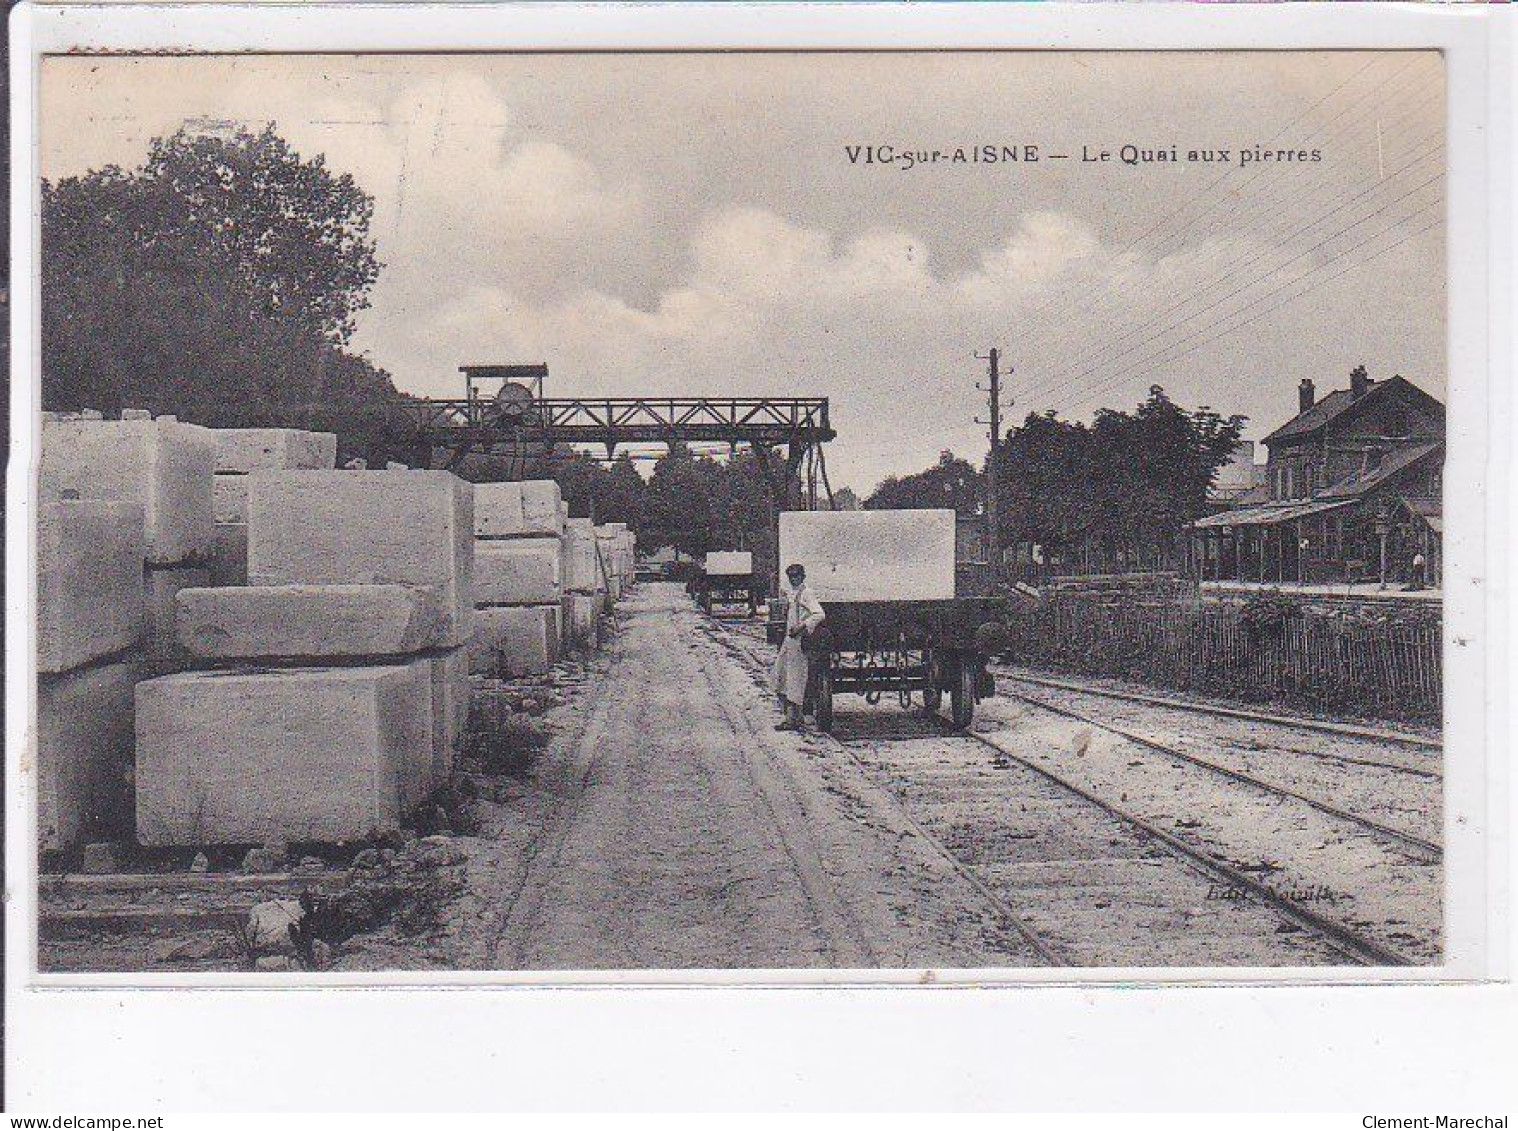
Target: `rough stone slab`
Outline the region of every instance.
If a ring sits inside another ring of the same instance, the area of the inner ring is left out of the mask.
[[[37,556],[37,643],[39,672],[50,673],[65,671],[136,646],[145,631],[143,573],[144,540],[142,507],[127,503],[68,501],[38,507]]]
[[[525,482],[478,484],[476,488],[475,528],[477,536],[483,538],[509,538],[562,534],[566,515],[559,485],[554,480],[535,480]]]
[[[294,585],[260,587],[188,588],[178,593],[177,632],[180,646],[194,658],[211,661],[267,659],[401,656],[459,643],[449,635],[451,621],[438,589],[393,585]]]
[[[443,705],[439,699],[433,662],[430,658],[423,657],[413,660],[404,666],[409,682],[409,688],[404,701],[424,703],[425,713],[421,719],[421,732],[411,731],[413,738],[406,747],[407,756],[402,781],[401,801],[403,817],[416,810],[441,782],[435,775],[435,766],[443,757],[436,744],[444,729],[439,726],[439,711]]]
[[[203,589],[210,584],[211,570],[207,567],[163,567],[144,570],[144,605],[147,624],[146,649],[148,658],[159,665],[183,665],[189,656],[181,646],[176,631],[177,596],[184,589]]]
[[[217,473],[213,479],[213,516],[217,524],[246,524],[248,477],[244,474]]]
[[[601,598],[593,594],[571,593],[565,599],[567,610],[566,634],[573,643],[582,647],[596,648],[599,643],[599,622]]]
[[[478,540],[475,548],[474,571],[474,601],[476,605],[539,604],[557,603],[562,593],[563,548],[560,539],[551,537],[499,540]]]
[[[37,725],[38,842],[43,849],[67,849],[90,839],[129,834],[132,826],[131,791],[127,776],[133,755],[134,688],[145,672],[136,657],[41,679],[38,686]]]
[[[604,580],[598,561],[597,541],[588,521],[571,519],[564,538],[563,584],[565,589],[573,592],[594,593],[604,588]],[[585,523],[581,527],[575,523]]]
[[[469,640],[474,546],[473,488],[446,471],[405,471],[256,471],[250,474],[248,577],[251,586],[303,584],[399,584],[439,588],[452,618],[447,625],[448,640]]]
[[[455,762],[462,752],[466,734],[470,701],[469,653],[467,648],[455,648],[429,657],[431,669],[433,728],[431,777],[434,787],[441,786],[452,773]]]
[[[336,454],[336,434],[293,429],[273,428],[216,429],[216,471],[221,472],[247,473],[257,470],[329,470],[334,467]]]
[[[143,508],[147,561],[157,564],[174,564],[209,558],[214,545],[213,495],[214,442],[212,429],[161,420],[115,421],[68,420],[43,425],[39,499],[44,504],[64,499],[65,491],[82,500],[129,502]]]
[[[477,610],[476,635],[470,650],[470,669],[474,672],[512,679],[549,672],[559,655],[559,606],[491,607]]]
[[[706,555],[705,572],[708,576],[740,576],[752,574],[753,569],[751,552],[710,552]]]
[[[521,492],[524,533],[560,536],[563,532],[566,511],[558,482],[551,480],[537,480],[518,483]]]
[[[420,791],[412,780],[419,765],[431,765],[432,709],[430,664],[424,660],[412,665],[241,672],[197,672],[172,675],[137,684],[137,836],[144,845],[263,844],[272,840],[334,842],[359,840],[397,829],[406,802]]]
[[[899,510],[784,512],[779,517],[779,555],[782,570],[797,561],[805,567],[807,583],[820,602],[943,600],[954,598],[956,533],[954,511],[947,509]]]
[[[215,548],[211,562],[211,586],[242,586],[247,584],[247,524],[217,523],[215,529],[216,539]]]

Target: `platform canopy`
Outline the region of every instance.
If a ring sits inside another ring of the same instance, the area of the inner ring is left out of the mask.
[[[1241,526],[1270,526],[1343,508],[1350,505],[1354,500],[1337,500],[1333,501],[1317,501],[1292,504],[1249,507],[1234,511],[1226,511],[1200,519],[1191,525],[1193,529],[1212,529]]]

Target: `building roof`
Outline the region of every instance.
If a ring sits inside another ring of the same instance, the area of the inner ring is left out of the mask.
[[[1443,450],[1443,442],[1431,442],[1394,449],[1388,452],[1377,467],[1339,481],[1319,493],[1316,498],[1325,500],[1338,499],[1350,500],[1360,498],[1437,450]]]
[[[1358,407],[1384,394],[1384,390],[1395,387],[1411,390],[1415,395],[1442,409],[1442,403],[1399,375],[1382,381],[1370,381],[1364,395],[1356,399],[1350,389],[1337,390],[1326,395],[1311,407],[1264,438],[1263,443],[1270,445],[1274,442],[1312,434],[1343,414],[1352,407]]]
[[[1288,422],[1264,438],[1263,442],[1268,445],[1275,441],[1312,433],[1325,425],[1355,403],[1351,390],[1337,390],[1316,401],[1313,406]],[[1373,383],[1367,391],[1367,397],[1386,382]]]
[[[1204,529],[1237,526],[1268,526],[1325,512],[1349,505],[1353,500],[1324,501],[1312,500],[1251,507],[1223,512],[1200,519],[1192,524],[1193,529]]]

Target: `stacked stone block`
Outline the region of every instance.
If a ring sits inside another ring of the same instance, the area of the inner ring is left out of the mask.
[[[441,470],[405,472],[256,469],[247,473],[248,584],[243,587],[190,589],[178,594],[178,641],[200,669],[146,682],[137,688],[137,819],[139,840],[153,845],[254,844],[273,839],[340,842],[363,839],[393,830],[447,778],[462,743],[469,696],[466,645],[472,628],[473,496],[469,485]]]
[[[571,518],[566,521],[565,538],[565,595],[561,613],[567,641],[575,646],[593,648],[599,643],[601,616],[606,597],[606,578],[602,565],[594,523],[589,518]]]
[[[218,586],[247,584],[247,498],[249,473],[261,470],[332,470],[336,462],[336,434],[277,428],[217,429],[216,434],[216,459],[213,495],[215,528],[210,584]]]
[[[528,482],[483,484],[476,486],[474,600],[477,629],[471,652],[471,667],[476,673],[511,678],[545,673],[557,662],[563,646],[566,555],[565,528],[569,518],[557,483],[549,479]]]
[[[144,532],[142,600],[145,619],[147,659],[156,671],[170,670],[182,660],[175,649],[172,617],[174,596],[181,588],[210,584],[209,567],[216,549],[213,479],[216,445],[213,431],[163,416],[151,420],[134,413],[130,418],[116,421],[82,418],[49,420],[44,423],[39,499],[130,503],[141,508]]]
[[[37,516],[37,637],[38,683],[36,775],[39,845],[46,850],[66,849],[131,828],[128,774],[132,756],[132,688],[142,675],[145,622],[143,561],[146,552],[144,511],[139,503],[70,499],[50,502],[44,494]],[[44,449],[53,442],[45,431]]]

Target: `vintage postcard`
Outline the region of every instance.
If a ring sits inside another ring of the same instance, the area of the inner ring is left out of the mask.
[[[1276,51],[556,52],[50,55],[39,62],[40,421],[36,464],[35,809],[37,968],[42,975],[412,976],[769,977],[981,972],[1048,977],[1103,970],[1435,974],[1447,966],[1446,411],[1449,404],[1447,63],[1438,49]]]
[[[1151,6],[629,6],[491,5],[396,9],[24,6],[13,21],[13,437],[7,500],[7,1033],[25,1035],[6,1064],[23,1104],[177,1098],[215,1104],[450,1106],[505,1071],[512,1102],[561,1106],[591,1075],[642,1102],[714,1103],[769,1081],[810,1081],[872,1107],[917,1090],[1079,1107],[1097,1077],[1183,1107],[1213,1104],[1238,1080],[1288,1080],[1281,1103],[1344,1106],[1343,1052],[1372,1046],[1390,1081],[1366,1112],[1429,1108],[1433,1079],[1474,1079],[1493,1058],[1475,984],[1507,976],[1505,591],[1510,268],[1494,14]],[[266,1036],[295,1071],[263,1096],[218,1069]],[[882,1007],[912,1004],[911,1049]],[[753,1038],[741,1083],[723,1058]]]

